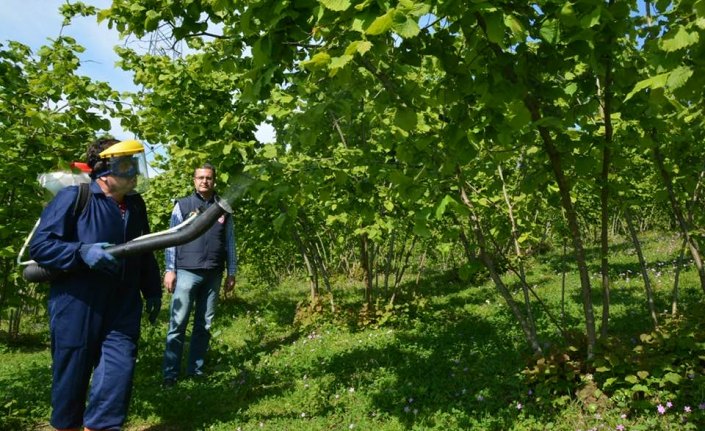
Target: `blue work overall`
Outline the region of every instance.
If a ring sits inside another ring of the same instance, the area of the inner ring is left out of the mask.
[[[81,214],[72,214],[78,191],[77,187],[63,188],[42,212],[40,224],[30,244],[30,256],[42,266],[70,271],[50,283],[49,304],[53,382],[51,424],[57,428],[74,428],[85,426],[94,429],[120,429],[125,420],[130,398],[139,337],[142,308],[141,290],[144,297],[159,296],[161,287],[158,267],[152,252],[120,259],[120,271],[114,276],[91,269],[82,261],[79,250],[82,245],[102,242],[120,244],[150,232],[144,203],[139,195],[129,195],[125,197],[126,208],[123,214],[115,201],[104,194],[97,183],[90,184],[91,197]]]

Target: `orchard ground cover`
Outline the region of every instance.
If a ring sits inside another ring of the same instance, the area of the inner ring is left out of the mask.
[[[647,310],[635,253],[628,242],[615,241],[611,248],[612,292],[610,339],[602,341],[594,362],[584,363],[584,344],[577,335],[571,345],[558,344],[556,333],[541,333],[545,356],[534,358],[508,309],[489,281],[462,282],[455,271],[428,274],[418,283],[409,279],[394,307],[362,307],[361,281],[340,279],[333,286],[337,309],[333,313],[326,299],[310,307],[306,281],[294,278],[272,288],[246,279],[246,267],[235,296],[223,299],[214,330],[209,373],[203,380],[183,380],[170,389],[161,388],[161,359],[166,322],[166,312],[155,327],[145,325],[127,430],[430,430],[635,430],[700,429],[705,426],[704,335],[698,324],[704,318],[702,294],[691,262],[678,262],[680,238],[654,233],[643,239],[661,327],[654,332]],[[22,340],[0,344],[0,429],[48,429],[50,365],[45,316],[41,314],[26,321]],[[564,258],[558,248],[531,259],[527,266],[530,283],[551,314],[569,332],[582,333],[579,282],[570,256]],[[590,253],[595,305],[600,304],[598,253]],[[670,315],[673,284],[677,267],[681,265],[678,316]],[[511,273],[504,276],[518,298],[521,292]],[[536,302],[534,312],[538,322],[550,317]]]

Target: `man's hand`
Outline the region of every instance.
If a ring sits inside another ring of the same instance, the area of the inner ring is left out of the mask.
[[[174,293],[174,292],[176,285],[176,272],[174,271],[167,271],[164,276],[164,279],[163,284],[166,290],[170,293]]]
[[[148,319],[151,324],[155,324],[159,313],[161,309],[161,298],[157,297],[151,298],[146,298],[145,307],[145,311],[148,315]]]
[[[104,243],[85,244],[80,247],[79,252],[82,259],[91,269],[99,270],[109,274],[114,275],[118,273],[120,265],[116,258],[103,249],[110,246],[111,244],[102,242]]]
[[[225,297],[227,297],[234,287],[236,282],[236,278],[233,274],[233,276],[227,276],[227,277],[224,284],[224,293]]]

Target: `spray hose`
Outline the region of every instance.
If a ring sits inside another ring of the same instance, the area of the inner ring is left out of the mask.
[[[201,213],[189,219],[177,226],[168,230],[142,236],[125,243],[108,247],[104,250],[116,257],[122,257],[134,255],[185,244],[200,236],[214,224],[218,218],[227,213],[234,212],[227,201],[216,197],[216,202]],[[23,278],[29,282],[47,282],[55,279],[69,271],[46,268],[32,261],[23,271]]]

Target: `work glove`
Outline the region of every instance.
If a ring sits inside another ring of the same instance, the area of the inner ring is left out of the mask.
[[[145,302],[145,311],[147,314],[148,320],[151,324],[155,324],[162,305],[161,298],[157,297],[147,298]]]
[[[84,262],[92,269],[99,270],[107,273],[113,275],[117,274],[119,267],[119,263],[116,258],[103,249],[111,245],[111,244],[102,242],[102,243],[85,244],[80,247],[79,252]]]

